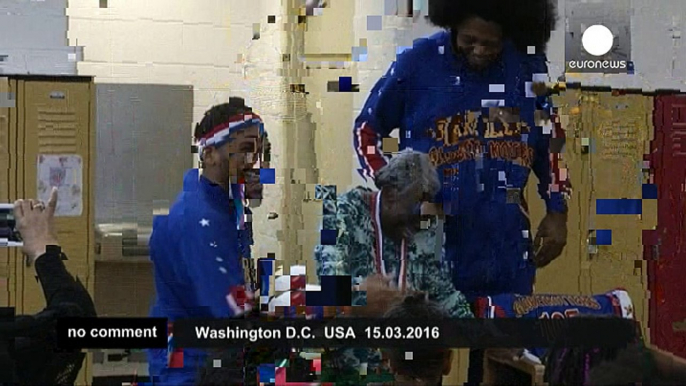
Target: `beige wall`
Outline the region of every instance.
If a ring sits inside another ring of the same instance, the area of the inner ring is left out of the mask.
[[[98,8],[99,1],[83,0],[70,0],[68,9],[69,23],[68,37],[70,45],[84,46],[84,60],[78,64],[79,75],[94,75],[97,83],[181,84],[194,86],[193,122],[197,122],[210,106],[227,101],[229,96],[241,96],[263,116],[273,144],[274,154],[272,166],[277,168],[277,184],[267,187],[264,202],[253,217],[256,234],[256,255],[265,256],[268,252],[281,253],[277,236],[284,216],[269,222],[266,217],[270,211],[281,212],[281,199],[283,195],[282,152],[284,139],[283,114],[287,80],[281,74],[281,52],[285,43],[283,39],[284,9],[279,1],[253,0],[248,7],[243,0],[216,1],[212,0],[149,0],[141,1],[127,0],[109,1],[109,8]],[[253,25],[259,23],[260,40],[252,40]],[[276,15],[276,24],[267,24],[267,15]],[[189,128],[189,145],[192,137],[192,128]]]
[[[331,2],[329,8],[322,9],[322,14],[308,18],[303,52],[306,62],[307,75],[303,79],[307,93],[307,109],[311,126],[314,149],[313,159],[317,171],[316,180],[307,185],[308,199],[303,204],[303,229],[299,233],[299,241],[303,246],[303,259],[308,260],[308,273],[315,269],[311,251],[319,241],[322,213],[322,201],[314,200],[314,184],[337,185],[337,191],[342,192],[348,189],[352,182],[351,173],[352,141],[352,122],[350,112],[353,107],[353,94],[345,93],[327,92],[328,81],[336,81],[343,76],[352,76],[355,83],[354,69],[350,62],[353,39],[352,21],[354,12],[354,2],[337,1]],[[316,282],[316,275],[308,274],[309,282]]]

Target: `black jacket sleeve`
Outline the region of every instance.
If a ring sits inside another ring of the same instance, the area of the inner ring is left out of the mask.
[[[35,268],[46,299],[46,308],[38,314],[17,316],[13,320],[0,323],[0,351],[3,346],[9,351],[9,355],[3,355],[10,361],[4,365],[0,363],[0,368],[13,367],[13,378],[20,384],[73,384],[83,362],[84,354],[79,350],[70,352],[58,351],[56,343],[56,322],[59,317],[96,317],[93,301],[83,284],[68,272],[62,260],[67,258],[56,248],[49,248],[47,253],[38,258],[35,263]],[[0,362],[3,356],[0,352]]]
[[[41,283],[46,301],[46,308],[38,314],[17,316],[11,323],[0,324],[0,334],[13,337],[30,337],[50,333],[54,326],[57,318],[66,317],[96,317],[96,312],[92,298],[80,281],[75,279],[67,270],[62,260],[64,255],[56,250],[51,250],[37,259],[35,263],[35,267],[39,282]]]
[[[39,317],[44,313],[52,313],[61,317],[63,313],[67,313],[73,317],[95,317],[96,313],[94,304],[92,298],[83,285],[79,280],[74,278],[66,269],[62,256],[66,260],[65,254],[46,254],[36,260],[36,270],[44,292],[47,306],[45,310],[34,317]]]

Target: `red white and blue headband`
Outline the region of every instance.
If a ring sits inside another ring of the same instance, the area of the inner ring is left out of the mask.
[[[232,116],[225,122],[216,126],[197,141],[198,152],[201,158],[202,158],[203,149],[208,146],[212,146],[219,147],[226,143],[231,142],[231,134],[252,126],[257,125],[259,129],[259,136],[263,138],[264,132],[264,125],[262,119],[256,113],[246,113]]]

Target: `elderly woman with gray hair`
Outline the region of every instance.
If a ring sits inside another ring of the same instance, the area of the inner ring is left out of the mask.
[[[354,307],[354,312],[359,315],[381,317],[390,304],[388,296],[408,290],[426,292],[430,299],[439,303],[452,315],[458,317],[472,317],[470,308],[462,294],[454,289],[449,276],[440,268],[440,259],[436,251],[440,251],[441,237],[437,237],[434,218],[429,201],[441,188],[436,171],[426,154],[408,150],[398,153],[376,175],[375,181],[379,191],[358,187],[336,197],[324,197],[323,232],[336,231],[337,237],[316,247],[315,254],[318,275],[350,276],[365,287],[367,294],[357,291],[353,297],[353,306],[362,306],[366,303],[367,307]],[[386,293],[373,299],[367,299],[368,295],[375,295],[384,289]]]
[[[426,154],[407,150],[394,155],[386,166],[377,172],[375,181],[379,191],[358,187],[338,196],[332,191],[318,192],[324,203],[322,243],[314,249],[318,276],[351,276],[361,291],[353,292],[352,316],[381,317],[406,292],[413,291],[424,292],[429,299],[437,303],[452,317],[473,317],[470,307],[463,295],[455,289],[448,273],[441,269],[439,252],[442,241],[442,233],[437,238],[435,213],[431,213],[429,200],[434,197],[441,187],[436,171]],[[339,377],[348,370],[362,367],[363,363],[367,363],[367,376],[364,382],[384,382],[384,379],[371,380],[370,375],[375,373],[374,368],[381,363],[377,350],[349,349],[332,356],[338,364],[335,379],[336,385],[343,380]],[[322,375],[324,381],[327,366],[325,364]],[[328,234],[336,235],[329,239]],[[357,372],[352,370],[350,376]]]

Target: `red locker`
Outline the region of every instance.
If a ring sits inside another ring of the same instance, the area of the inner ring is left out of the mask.
[[[648,275],[650,295],[649,307],[650,311],[649,323],[651,344],[686,359],[686,252],[685,237],[686,219],[685,215],[686,201],[686,95],[664,95],[655,98],[654,124],[655,128],[655,139],[651,144],[651,151],[648,157],[653,178],[658,190],[658,225],[655,231],[644,231],[644,255],[648,263]]]

